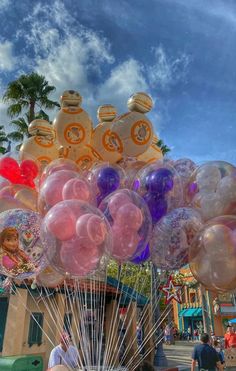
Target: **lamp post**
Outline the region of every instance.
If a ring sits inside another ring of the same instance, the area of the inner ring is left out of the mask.
[[[160,306],[159,302],[160,296],[160,292],[158,292],[158,284],[160,281],[160,276],[157,271],[157,269],[153,264],[151,268],[152,270],[152,305],[156,304],[156,308],[153,314],[154,323],[156,324],[159,321],[160,317]],[[167,358],[166,357],[163,350],[163,345],[162,341],[163,340],[159,341],[155,349],[154,360],[154,366],[168,366]],[[156,331],[156,338],[160,338],[162,334],[160,327],[158,327]]]

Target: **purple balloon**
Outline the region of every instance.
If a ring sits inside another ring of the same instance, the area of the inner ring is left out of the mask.
[[[147,192],[143,197],[149,209],[152,219],[153,224],[155,224],[166,214],[168,209],[168,205],[167,200],[166,200],[164,195],[156,194]]]
[[[118,189],[120,185],[120,176],[118,171],[112,167],[103,167],[99,172],[97,178],[97,186],[100,192],[100,193],[97,197],[97,204],[99,205],[103,199],[111,193]]]
[[[118,188],[120,184],[120,176],[118,171],[112,167],[103,167],[99,172],[97,178],[97,185],[101,193],[105,193],[108,194],[118,189]]]
[[[145,182],[145,186],[148,192],[153,193],[164,194],[168,192],[172,189],[174,185],[173,176],[172,172],[169,169],[165,168],[159,168],[159,169],[151,171],[146,177]]]
[[[149,244],[147,244],[147,246],[145,248],[139,255],[132,259],[130,261],[135,264],[141,264],[148,260],[150,256],[150,251]]]

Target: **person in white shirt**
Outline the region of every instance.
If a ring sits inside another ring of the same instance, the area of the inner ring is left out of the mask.
[[[54,348],[52,350],[50,354],[48,365],[49,370],[53,367],[58,365],[62,365],[66,366],[71,369],[78,367],[78,350],[75,346],[71,345],[70,344],[70,336],[66,333],[65,332],[61,334],[60,340],[60,344]]]

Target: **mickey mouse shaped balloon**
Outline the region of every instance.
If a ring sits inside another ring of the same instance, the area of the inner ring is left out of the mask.
[[[152,142],[153,133],[153,129],[151,121],[144,115],[151,110],[153,106],[153,102],[150,96],[142,92],[134,94],[128,99],[128,108],[131,111],[120,116],[114,120],[111,131],[115,133],[117,138],[116,140],[121,143],[120,148],[120,152],[123,157],[136,157],[142,154],[148,149]]]
[[[23,159],[27,158],[29,154],[34,158],[41,164],[43,168],[49,164],[52,161],[58,157],[58,152],[59,146],[55,139],[55,134],[54,130],[52,126],[48,121],[41,119],[34,119],[30,124],[28,128],[28,132],[32,136],[24,142],[20,148],[20,158]]]
[[[72,160],[76,161],[80,151],[85,145],[90,143],[92,128],[92,122],[89,116],[80,106],[82,99],[79,93],[73,90],[64,91],[61,97],[61,108],[56,117],[53,123],[53,126],[56,132],[57,139],[60,145],[64,147],[64,156]]]

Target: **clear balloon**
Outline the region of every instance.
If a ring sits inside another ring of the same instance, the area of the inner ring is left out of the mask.
[[[63,189],[66,183],[71,179],[73,179],[77,177],[79,175],[75,172],[70,170],[61,170],[54,173],[53,173],[49,176],[47,178],[40,189],[39,196],[39,202],[38,206],[39,210],[42,215],[45,215],[48,210],[59,202],[63,200]]]
[[[193,239],[197,233],[203,226],[201,216],[196,210],[189,208],[180,208],[174,210],[164,217],[155,225],[150,242],[151,252],[151,259],[154,265],[161,269],[166,270],[179,269],[184,265],[188,263],[189,248]]]
[[[123,169],[117,165],[102,164],[104,165],[99,165],[92,169],[88,176],[90,183],[95,190],[96,194],[97,205],[99,205],[103,199],[113,192],[120,188],[123,188],[125,176]]]
[[[134,258],[130,260],[132,263],[137,264],[141,264],[147,261],[148,259],[149,261],[150,255],[150,248],[148,243],[147,245],[143,251],[138,255]]]
[[[1,246],[0,272],[8,276],[20,279],[27,278],[39,273],[44,267],[46,263],[44,256],[44,251],[40,236],[40,228],[42,221],[41,217],[38,213],[28,210],[18,209],[14,209],[0,213],[0,248]]]
[[[122,189],[114,192],[103,200],[99,207],[107,218],[112,228],[113,244],[109,246],[109,255],[120,262],[124,262],[141,254],[146,247],[150,237],[152,226],[150,213],[143,199],[135,192],[126,189]]]
[[[91,203],[95,203],[93,194],[93,190],[90,184],[84,179],[78,176],[78,177],[68,180],[63,187],[62,194],[62,196],[63,200],[74,199],[75,199]]]
[[[157,223],[162,217],[172,210],[182,205],[183,199],[183,191],[182,182],[180,177],[177,172],[170,164],[160,160],[155,163],[148,165],[140,170],[137,174],[135,179],[133,183],[133,189],[139,193],[143,198],[148,206],[152,217],[153,224]]]
[[[236,213],[236,194],[235,190],[236,184],[236,168],[232,165],[226,162],[220,161],[210,161],[196,169],[190,178],[188,183],[186,196],[189,203],[200,211],[204,220],[206,221],[215,217],[222,215],[231,215]]]
[[[50,266],[47,266],[45,269],[36,276],[36,284],[39,286],[41,286],[49,288],[54,288],[61,285],[62,284],[64,280],[64,276],[59,273]]]
[[[4,197],[0,197],[0,213],[1,213],[8,210],[13,209],[27,209],[27,207],[19,201],[15,199],[12,197],[2,196]]]
[[[46,251],[47,258],[51,266],[58,272],[63,275],[69,276],[73,278],[86,276],[97,270],[99,270],[103,255],[112,247],[112,241],[111,230],[109,224],[103,214],[96,208],[88,203],[76,200],[65,200],[52,207],[45,217],[42,225],[41,234]]]
[[[9,209],[11,208],[17,208],[30,209],[36,211],[37,211],[37,203],[38,195],[37,191],[29,187],[22,185],[21,185],[12,184],[5,187],[0,190],[0,211],[4,211],[8,209],[7,207],[7,203],[9,203]],[[15,207],[12,207],[12,205],[15,205]]]
[[[236,237],[236,216],[223,216],[211,219],[197,235],[190,248],[189,261],[190,259],[190,268],[195,278],[206,287],[217,292],[225,292],[236,289]]]
[[[41,176],[40,180],[40,184],[41,186],[48,176],[58,171],[64,170],[68,170],[78,172],[79,170],[78,165],[73,161],[69,159],[59,158],[51,162],[45,168]]]

